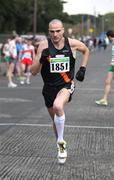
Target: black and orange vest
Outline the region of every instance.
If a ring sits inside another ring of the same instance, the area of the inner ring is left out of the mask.
[[[53,44],[51,40],[52,39],[48,39],[48,48],[44,49],[41,56],[40,63],[42,64],[41,75],[43,79],[45,85],[54,86],[59,86],[63,85],[67,83],[69,83],[73,80],[74,76],[75,68],[75,59],[73,56],[68,40],[69,39],[65,37],[65,41],[64,46],[61,50],[56,49]]]

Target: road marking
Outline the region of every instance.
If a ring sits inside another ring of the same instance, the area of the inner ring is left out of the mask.
[[[25,89],[29,90],[34,89],[42,89],[44,87],[42,86],[43,87],[31,86],[27,87],[29,86],[24,87],[26,86],[22,87],[20,87],[12,88],[13,89],[3,86],[5,87],[1,86],[3,87],[0,87],[0,89],[4,89],[10,91],[8,90],[13,90],[11,91],[16,90],[21,90]]]
[[[32,100],[25,99],[17,98],[0,98],[0,102],[32,102]]]
[[[102,88],[84,88],[76,87],[77,90],[86,91],[104,91],[104,89]],[[15,90],[21,90],[25,89],[29,90],[36,89],[40,90],[44,87],[42,86],[43,87],[31,86],[29,88],[27,87],[19,87],[15,88]],[[9,88],[5,87],[0,87],[0,89],[8,89],[9,91]],[[111,90],[113,93],[114,89]],[[14,90],[14,89],[13,89],[13,90]]]
[[[7,114],[0,113],[0,118],[11,118],[11,115]]]
[[[43,87],[43,85],[38,87],[36,86],[29,86],[29,89],[28,86],[23,86],[22,88],[22,86],[15,88],[16,91],[17,90],[19,89],[20,90],[26,89],[28,90],[35,89],[40,89],[40,91]],[[104,89],[102,88],[90,88],[92,87],[88,88],[84,88],[76,87],[77,90],[86,91],[104,91]],[[9,91],[9,88],[5,87],[1,86],[3,87],[0,87],[0,89],[8,89]],[[114,89],[111,90],[113,93]],[[14,89],[13,89],[13,90],[14,90]]]
[[[0,126],[28,126],[35,127],[33,126],[37,127],[35,126],[40,127],[52,127],[52,125],[50,124],[35,124],[21,123],[0,123]],[[70,128],[75,128],[90,129],[114,129],[114,127],[112,126],[81,126],[69,125],[65,125],[65,127]]]

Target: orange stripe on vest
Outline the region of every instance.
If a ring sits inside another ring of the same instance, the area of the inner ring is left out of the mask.
[[[47,58],[48,62],[51,62],[51,57],[50,54]]]
[[[71,82],[71,78],[70,80],[69,78],[65,72],[61,73],[60,74],[63,78],[66,83],[67,83]]]

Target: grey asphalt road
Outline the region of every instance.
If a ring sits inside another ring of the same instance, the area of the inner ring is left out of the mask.
[[[0,180],[114,180],[114,85],[112,86],[112,90],[109,99],[109,105],[106,107],[99,107],[94,102],[102,96],[104,87],[104,82],[107,72],[108,65],[111,57],[111,50],[110,46],[105,50],[98,51],[90,53],[90,58],[86,73],[86,77],[83,83],[75,81],[76,87],[72,101],[65,108],[66,116],[65,137],[68,147],[68,157],[66,163],[62,166],[57,163],[57,155],[56,142],[52,127],[52,122],[44,105],[44,101],[41,93],[43,84],[42,80],[40,76],[32,77],[31,86],[23,85],[13,89],[7,88],[7,82],[6,77],[0,75]],[[81,62],[81,55],[77,54],[78,61],[76,67],[77,70]],[[18,82],[15,77],[15,82]]]

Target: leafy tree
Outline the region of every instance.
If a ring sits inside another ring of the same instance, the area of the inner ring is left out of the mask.
[[[63,2],[62,2],[59,0],[47,0],[49,1],[45,0],[43,0],[40,2],[39,0],[38,5],[38,12],[37,27],[38,31],[48,32],[47,31],[47,27],[50,20],[54,18],[59,18],[63,20],[65,16],[65,14],[63,12]]]
[[[15,30],[19,33],[24,33],[31,32],[33,31],[34,15],[34,0],[0,0],[0,9],[0,33],[5,32],[12,32],[10,31]],[[64,13],[63,12],[63,5],[64,1],[58,0],[36,0],[37,4],[37,31],[40,32],[46,32],[48,23],[52,18],[59,18],[63,20],[64,18],[66,21],[66,17],[70,17]]]

